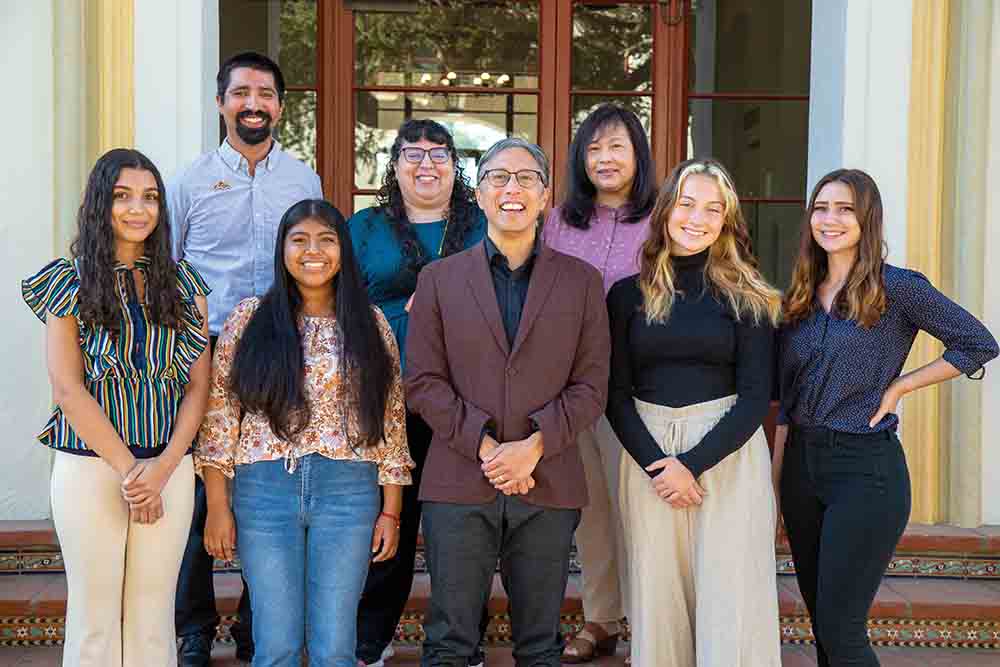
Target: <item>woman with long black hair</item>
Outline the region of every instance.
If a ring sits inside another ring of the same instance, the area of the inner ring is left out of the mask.
[[[63,664],[68,667],[135,667],[177,664],[173,625],[175,588],[192,516],[194,479],[190,448],[205,410],[209,378],[206,285],[190,264],[172,261],[164,184],[155,166],[138,150],[114,149],[99,158],[90,175],[78,216],[78,234],[71,247],[72,259],[57,259],[22,283],[22,296],[46,326],[47,365],[56,407],[38,440],[55,450],[51,482],[52,511],[67,573],[68,602]]]
[[[583,259],[601,272],[605,293],[620,279],[639,272],[639,252],[649,233],[649,221],[656,199],[655,170],[646,134],[635,113],[611,103],[599,105],[580,125],[570,146],[566,200],[550,212],[543,226],[544,243],[556,250]],[[568,663],[589,662],[599,655],[615,653],[625,606],[623,592],[624,568],[621,537],[621,521],[618,509],[618,481],[622,446],[603,415],[595,425],[579,434],[578,444],[585,471],[589,502],[582,512],[575,538],[582,575],[582,600],[586,623],[566,644],[561,661]]]
[[[775,440],[774,471],[799,586],[812,620],[819,667],[876,667],[879,663],[867,636],[867,614],[910,515],[911,487],[905,458],[897,433],[897,405],[905,394],[963,375],[973,377],[999,352],[996,340],[979,320],[938,291],[921,273],[885,263],[882,199],[874,179],[859,169],[838,169],[822,177],[812,191],[802,224],[800,247],[790,286],[783,299],[784,320],[780,340],[781,411]],[[946,349],[939,359],[906,373],[901,373],[917,332],[923,330],[941,341]]]
[[[394,333],[405,369],[405,344],[409,320],[408,305],[416,287],[417,274],[424,265],[477,244],[485,235],[485,220],[465,175],[452,136],[445,127],[430,119],[413,119],[402,124],[390,151],[390,158],[375,206],[354,213],[348,222],[364,281],[372,302],[383,311]],[[431,430],[418,415],[407,413],[406,425],[409,448],[414,460],[413,484],[404,490],[399,548],[396,558],[371,566],[359,608],[358,629],[358,659],[370,667],[380,667],[392,653],[392,640],[411,589],[421,510],[418,493],[423,465],[431,439]],[[471,664],[482,664],[478,657]]]
[[[289,208],[278,227],[275,255],[275,283],[263,297],[246,299],[229,315],[216,349],[208,411],[200,433],[195,465],[205,479],[209,510],[205,533],[206,548],[213,556],[230,560],[237,545],[251,594],[255,648],[254,665],[298,665],[305,647],[311,664],[355,667],[356,613],[370,559],[379,562],[392,558],[397,548],[402,487],[411,482],[398,354],[392,332],[382,313],[368,301],[344,218],[324,200],[304,200]],[[226,477],[233,478],[231,511]]]

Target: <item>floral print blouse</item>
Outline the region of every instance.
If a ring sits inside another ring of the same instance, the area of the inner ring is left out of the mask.
[[[214,356],[208,410],[201,427],[195,457],[195,469],[200,472],[207,466],[216,468],[228,477],[233,477],[235,466],[284,459],[289,472],[294,471],[299,458],[314,453],[336,460],[370,461],[378,466],[380,484],[409,485],[414,463],[409,453],[406,436],[404,399],[400,373],[398,352],[392,332],[382,312],[374,308],[380,331],[393,359],[394,370],[386,410],[383,442],[374,447],[366,447],[357,442],[358,427],[356,412],[349,410],[340,365],[340,330],[334,317],[300,317],[300,329],[302,334],[305,372],[305,393],[311,408],[311,421],[293,441],[282,440],[272,432],[267,418],[264,414],[243,413],[238,397],[229,390],[229,377],[237,345],[260,301],[256,296],[240,302],[225,322]]]

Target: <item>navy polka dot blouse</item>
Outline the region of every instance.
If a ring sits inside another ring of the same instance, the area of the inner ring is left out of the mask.
[[[887,309],[875,326],[866,330],[851,320],[842,319],[818,306],[812,316],[791,327],[784,327],[779,336],[779,386],[781,406],[778,421],[806,427],[823,427],[847,433],[867,433],[897,428],[898,415],[887,414],[873,429],[867,425],[880,406],[884,392],[899,375],[918,331],[922,330],[940,340],[945,346],[944,359],[970,377],[983,370],[984,364],[998,355],[998,343],[980,321],[942,294],[921,273],[885,264],[883,273],[888,300]]]

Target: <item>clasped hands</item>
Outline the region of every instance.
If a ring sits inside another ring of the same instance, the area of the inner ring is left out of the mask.
[[[676,509],[681,509],[702,504],[706,491],[697,481],[686,466],[674,457],[670,456],[659,459],[645,468],[648,472],[660,471],[651,481],[654,490],[659,497]]]
[[[140,524],[153,524],[164,515],[164,511],[161,493],[173,471],[173,467],[165,460],[158,457],[150,459],[137,460],[124,476],[121,485],[121,492],[124,499],[129,504],[130,520]]]
[[[536,485],[532,474],[544,451],[541,431],[537,431],[523,440],[500,443],[488,434],[484,436],[479,449],[479,457],[482,461],[481,469],[484,475],[495,488],[506,495],[525,495]]]

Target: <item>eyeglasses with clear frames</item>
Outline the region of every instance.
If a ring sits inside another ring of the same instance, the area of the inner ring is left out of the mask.
[[[429,155],[432,162],[438,164],[442,164],[448,162],[451,157],[450,151],[444,147],[436,147],[427,149],[416,146],[409,146],[401,149],[401,154],[406,161],[411,163],[418,164],[424,161],[424,155]]]
[[[518,184],[525,189],[533,189],[543,182],[543,173],[537,170],[527,169],[511,172],[505,169],[490,169],[485,171],[479,182],[486,180],[492,187],[501,188],[506,186],[509,182],[512,176],[516,179]]]

